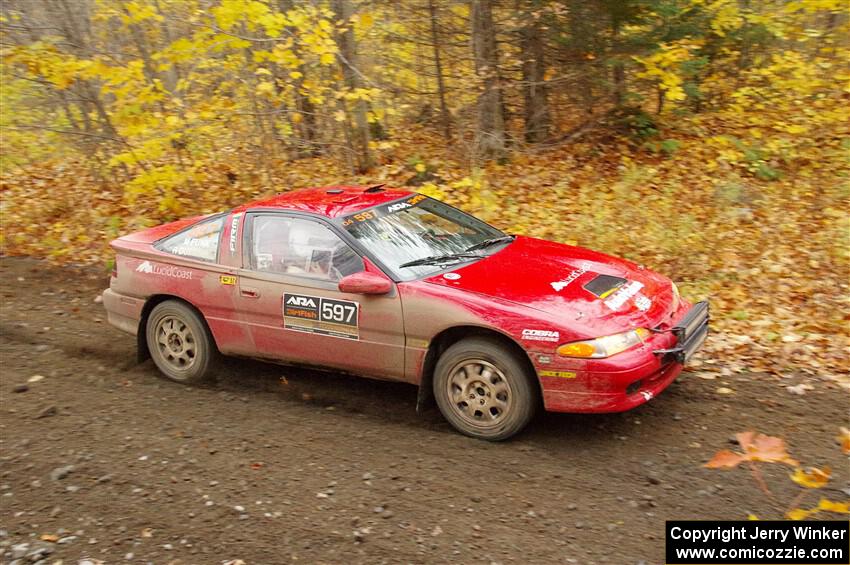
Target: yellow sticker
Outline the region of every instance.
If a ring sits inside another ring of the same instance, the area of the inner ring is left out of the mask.
[[[224,285],[235,285],[237,281],[237,277],[236,276],[226,275],[221,275],[220,278],[220,283]]]
[[[620,286],[616,286],[616,287],[610,289],[600,294],[598,298],[601,300],[603,300],[614,292],[620,288]]]
[[[548,377],[567,378],[569,379],[577,377],[575,372],[561,371],[551,371],[547,370],[545,371],[540,371],[539,375],[544,377]]]

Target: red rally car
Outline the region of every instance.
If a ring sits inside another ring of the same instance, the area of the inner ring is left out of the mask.
[[[672,382],[708,335],[708,302],[688,304],[670,280],[631,262],[585,249],[527,237],[509,235],[455,208],[420,194],[380,187],[328,187],[289,192],[221,213],[173,222],[119,238],[111,243],[117,255],[110,283],[102,298],[111,324],[136,336],[141,356],[150,356],[163,374],[177,382],[194,383],[213,374],[220,353],[325,368],[419,385],[419,405],[433,397],[447,421],[463,434],[498,441],[518,433],[541,406],[553,412],[614,412],[628,410],[652,399]]]

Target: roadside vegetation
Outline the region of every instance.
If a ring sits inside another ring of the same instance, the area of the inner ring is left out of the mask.
[[[121,234],[185,216],[217,211],[260,196],[314,185],[387,183],[424,192],[480,216],[504,230],[584,246],[635,260],[672,277],[691,300],[710,297],[716,330],[695,369],[706,380],[755,371],[777,376],[820,375],[850,389],[848,277],[850,262],[850,13],[842,0],[751,1],[717,0],[442,2],[433,1],[149,0],[119,1],[9,0],[0,9],[2,68],[0,89],[2,253],[46,257],[53,261],[109,266],[109,240]],[[806,394],[805,383],[788,387],[791,393]]]

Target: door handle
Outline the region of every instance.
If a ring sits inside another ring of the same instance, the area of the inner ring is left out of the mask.
[[[260,294],[258,290],[253,288],[247,287],[240,287],[240,294],[245,297],[252,298],[259,298]]]

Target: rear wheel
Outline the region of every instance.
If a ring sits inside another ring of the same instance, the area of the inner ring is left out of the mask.
[[[433,381],[434,395],[441,412],[448,422],[460,432],[473,437],[494,441],[507,439],[522,430],[533,417],[539,400],[537,389],[527,368],[515,355],[496,340],[484,338],[469,338],[454,344],[446,350],[437,362]]]
[[[217,361],[218,352],[202,319],[193,309],[181,302],[170,300],[158,304],[150,313],[146,327],[147,345],[154,363],[165,376],[172,380],[187,384],[199,383],[211,377]]]

